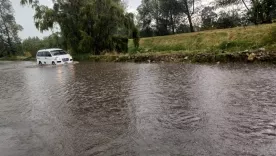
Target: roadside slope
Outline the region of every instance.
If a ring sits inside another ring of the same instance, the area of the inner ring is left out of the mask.
[[[265,25],[252,26],[244,27],[240,27],[228,29],[220,29],[191,33],[173,35],[157,37],[145,38],[141,38],[139,52],[142,53],[156,52],[169,53],[173,52],[190,53],[207,53],[230,52],[237,52],[262,48],[265,48],[271,50],[276,50],[276,24],[267,24]],[[129,51],[134,53],[134,46],[131,40],[129,43]]]

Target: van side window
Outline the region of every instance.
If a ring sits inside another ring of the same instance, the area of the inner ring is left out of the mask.
[[[40,51],[42,52],[38,52],[37,55],[37,56],[42,57],[46,57],[45,53],[46,55],[46,52],[44,51]]]
[[[51,52],[43,52],[43,56],[46,57],[51,57],[53,56],[49,53]]]

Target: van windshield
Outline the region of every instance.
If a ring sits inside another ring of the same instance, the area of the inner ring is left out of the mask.
[[[62,55],[66,55],[67,53],[63,50],[54,50],[56,51],[51,51],[51,54],[54,56]]]

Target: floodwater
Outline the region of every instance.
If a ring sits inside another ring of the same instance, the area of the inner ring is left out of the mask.
[[[142,156],[146,155],[155,156],[178,156],[182,155],[227,156],[253,156],[258,155],[271,156],[276,155],[276,66],[270,65],[257,65],[235,64],[213,65],[174,64],[93,63],[81,63],[73,65],[36,67],[33,62],[0,62],[0,156],[95,156],[123,155]]]

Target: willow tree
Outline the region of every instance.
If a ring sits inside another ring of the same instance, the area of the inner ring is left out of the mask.
[[[20,40],[18,36],[18,32],[23,29],[22,26],[18,25],[15,20],[14,15],[14,11],[11,4],[10,0],[0,0],[0,55],[2,56],[6,55],[10,56],[11,55],[15,55],[17,51],[17,47],[20,42]]]
[[[115,43],[114,37],[119,36],[127,37],[127,33],[130,28],[126,21],[127,20],[125,11],[121,0],[54,0],[53,2],[54,4],[52,9],[46,6],[40,5],[38,0],[21,0],[21,4],[26,5],[31,5],[35,10],[35,14],[34,18],[36,27],[41,31],[45,31],[53,28],[56,23],[60,28],[62,36],[65,38],[68,46],[72,51],[74,53],[87,53],[92,52],[95,54],[99,54],[103,51],[110,51],[114,50],[115,46],[114,41]]]
[[[248,19],[252,22],[256,24],[271,23],[272,23],[272,19],[276,12],[276,4],[275,0],[216,0],[216,3],[220,6],[226,6],[238,4],[243,4],[246,9],[247,9],[248,13]]]

